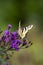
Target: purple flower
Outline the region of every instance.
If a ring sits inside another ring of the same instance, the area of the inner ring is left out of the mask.
[[[3,35],[2,38],[2,40],[5,44],[11,41],[11,37],[9,35],[8,37],[5,35]]]
[[[6,38],[7,37],[3,35],[1,38],[2,38],[2,40],[3,42]]]
[[[26,45],[27,43],[28,42],[23,42],[23,45]]]
[[[8,31],[7,29],[4,33],[4,35],[9,35],[10,33],[9,29]]]
[[[7,43],[11,41],[11,37],[6,37],[8,38],[5,38],[4,42],[5,40],[5,43]]]
[[[12,25],[10,24],[8,24],[8,30],[12,28]]]
[[[18,34],[18,30],[14,31],[16,32],[11,32],[9,29],[12,28],[12,25],[9,24],[8,27],[8,30],[5,30],[3,35],[0,39],[0,42],[3,42],[5,44],[3,46],[7,44],[8,42],[10,49],[12,48],[16,50],[18,50],[23,46],[27,45],[27,42],[24,38],[23,41],[21,41]]]
[[[19,46],[21,43],[21,41],[19,40],[14,40],[16,41],[12,41],[11,45],[11,49],[12,48],[16,50],[19,50]]]
[[[12,37],[12,41],[13,40],[17,39],[18,35],[18,33],[16,32],[12,32],[11,36],[12,35],[11,39]]]
[[[14,36],[17,36],[17,32],[12,32],[13,37]]]
[[[14,49],[17,50],[19,50],[19,46],[16,44],[15,46],[14,44]]]
[[[18,44],[12,44],[11,47],[12,48],[16,50],[19,50],[19,48]]]
[[[17,43],[18,45],[22,44],[22,41],[17,39]]]

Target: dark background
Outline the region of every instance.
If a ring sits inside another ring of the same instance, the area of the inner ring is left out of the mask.
[[[40,28],[42,29],[39,30],[43,30],[42,27],[43,27],[43,0],[0,0],[0,27],[2,25],[3,27],[3,23],[5,25],[10,23],[14,26],[16,25],[16,27],[20,19],[22,22],[22,24],[26,23],[24,22],[29,23],[30,21],[35,24],[37,21],[37,24],[40,24]],[[13,24],[14,24],[15,25],[13,25]]]

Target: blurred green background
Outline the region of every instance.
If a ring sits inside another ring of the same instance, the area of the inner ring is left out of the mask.
[[[33,29],[29,31],[30,36],[29,34],[29,36],[31,39],[33,43],[33,45],[27,49],[22,49],[19,51],[14,53],[12,57],[11,57],[9,61],[11,64],[12,65],[43,65],[43,0],[0,0],[0,27],[3,31],[7,29],[7,25],[10,24],[12,24],[13,28],[12,27],[12,31],[14,31],[18,29],[18,24],[21,19],[21,24],[24,28],[25,27],[32,24],[34,25]]]

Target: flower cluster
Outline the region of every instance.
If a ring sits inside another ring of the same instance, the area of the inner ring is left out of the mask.
[[[21,41],[19,38],[18,31],[12,32],[10,30],[12,27],[13,26],[9,24],[8,27],[8,29],[4,31],[4,32],[2,36],[1,38],[0,36],[0,46],[3,47],[4,46],[5,48],[8,44],[9,45],[8,49],[12,49],[11,48],[15,50],[19,50],[21,47],[20,46],[22,43],[22,47],[23,46],[27,44],[26,40]],[[3,43],[2,44],[2,42],[3,42]]]
[[[27,47],[28,49],[28,44],[24,38],[23,41],[20,39],[18,38],[20,37],[18,33],[18,30],[13,32],[12,33],[10,29],[12,28],[12,25],[9,24],[8,27],[8,29],[4,31],[4,32],[0,38],[0,54],[2,52],[3,54],[7,52],[7,50],[11,50],[12,49],[17,51],[23,47],[24,45],[26,49]],[[4,50],[2,50],[2,49],[3,49]],[[8,64],[7,63],[7,65],[8,65]]]

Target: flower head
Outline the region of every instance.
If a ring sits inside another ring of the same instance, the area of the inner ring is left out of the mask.
[[[10,33],[10,31],[9,30],[5,30],[4,35],[9,35]]]
[[[10,24],[8,24],[8,30],[12,28],[12,25]]]
[[[21,43],[21,41],[16,39],[17,40],[12,41],[11,45],[11,49],[12,48],[16,50],[19,50],[19,46]]]

